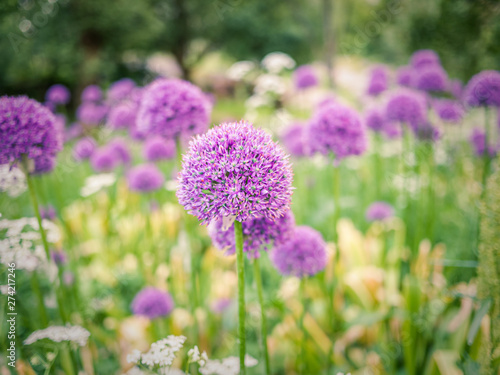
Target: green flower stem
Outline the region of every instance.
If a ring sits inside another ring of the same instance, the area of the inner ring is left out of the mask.
[[[341,212],[340,207],[340,166],[334,166],[333,175],[333,185],[334,203],[334,207],[333,230],[333,237],[336,242],[337,239],[337,224],[340,217]]]
[[[485,199],[486,185],[487,179],[489,172],[491,159],[489,153],[489,111],[487,106],[485,106],[485,116],[484,114],[485,120],[484,128],[485,136],[485,141],[483,157],[484,163],[482,179],[482,186],[481,199]]]
[[[38,276],[36,270],[31,277],[31,282],[32,290],[34,290],[35,294],[36,294],[39,306],[39,310],[42,328],[46,328],[48,325],[48,318],[47,314],[42,293],[40,289]]]
[[[182,167],[182,153],[181,146],[180,137],[176,137],[175,144],[176,142],[176,164],[178,174],[181,171]]]
[[[306,309],[305,292],[304,294],[305,283],[305,279],[304,277],[300,279],[299,293],[299,297],[302,304],[302,309],[299,321],[299,328],[302,334],[302,341],[300,350],[299,371],[302,374],[304,374],[306,369],[305,346],[306,346],[306,332],[304,328],[304,321]]]
[[[245,284],[244,269],[243,238],[242,223],[238,221],[234,221],[234,227],[235,241],[237,264],[238,290],[238,333],[240,344],[239,348],[240,368],[240,374],[246,374],[245,361],[246,348],[245,327]]]
[[[271,374],[269,358],[267,340],[267,321],[265,311],[263,296],[262,280],[260,266],[260,261],[258,257],[253,260],[254,277],[257,289],[258,297],[261,310],[261,336],[265,362],[266,374],[269,375]]]
[[[382,174],[383,168],[382,168],[381,145],[381,141],[380,134],[375,133],[374,138],[374,155],[375,169],[376,195],[375,200],[380,199],[382,190],[382,180],[383,182]]]
[[[72,356],[71,357],[70,349],[65,346],[61,349],[60,353],[61,365],[67,375],[75,375],[75,369]]]

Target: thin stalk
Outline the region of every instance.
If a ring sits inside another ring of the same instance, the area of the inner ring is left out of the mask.
[[[257,289],[258,297],[261,310],[261,336],[264,355],[266,372],[267,375],[271,374],[269,358],[267,340],[267,322],[264,305],[263,295],[262,280],[260,266],[260,261],[258,257],[253,260],[254,277]]]
[[[240,374],[244,375],[246,374],[245,361],[246,348],[245,325],[245,288],[243,248],[243,238],[242,223],[235,220],[234,225],[235,241],[237,264],[238,290],[238,313],[239,317],[238,322],[239,350],[240,368]]]
[[[383,181],[382,176],[382,161],[380,149],[381,147],[381,143],[380,134],[375,133],[374,138],[374,142],[375,146],[374,151],[375,172],[376,194],[376,200],[381,198],[382,185],[381,181]]]
[[[482,181],[482,185],[481,200],[485,197],[487,177],[488,177],[490,164],[489,143],[489,113],[488,106],[485,106],[485,122],[484,127],[485,137],[483,158],[484,162]]]
[[[176,141],[176,161],[177,173],[179,173],[181,171],[182,167],[182,154],[180,138],[178,137],[177,136],[175,143]]]
[[[47,314],[42,293],[40,289],[38,277],[38,276],[35,270],[31,278],[31,285],[33,290],[34,290],[38,300],[40,316],[42,327],[42,328],[46,328],[48,325],[48,318]]]
[[[299,298],[303,305],[299,321],[299,328],[302,334],[302,341],[300,351],[299,370],[301,374],[304,374],[306,369],[305,351],[306,341],[306,333],[304,327],[304,320],[306,308],[306,304],[304,291],[305,285],[305,279],[304,277],[300,279],[299,294]]]
[[[341,212],[340,207],[340,165],[334,166],[333,175],[333,184],[334,206],[333,229],[333,237],[336,242],[337,238],[337,224],[340,217]]]

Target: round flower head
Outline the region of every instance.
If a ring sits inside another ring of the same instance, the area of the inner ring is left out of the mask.
[[[62,137],[56,128],[54,115],[50,110],[36,101],[25,96],[13,97],[4,96],[0,98],[0,164],[6,164],[21,160],[24,155],[32,160],[43,156],[47,157],[50,156],[54,157],[62,148]]]
[[[263,218],[254,218],[246,220],[242,224],[243,235],[244,241],[243,250],[249,258],[254,258],[259,257],[259,250],[265,250],[268,245],[277,246],[287,241],[293,233],[295,222],[292,211],[288,211],[282,216],[274,220]],[[224,230],[222,217],[212,221],[209,227],[209,234],[216,247],[226,252],[226,254],[235,254],[235,248],[234,224],[229,230]]]
[[[471,134],[470,141],[473,147],[474,151],[477,156],[482,157],[486,154],[486,149],[488,149],[488,155],[493,158],[497,152],[497,147],[490,145],[486,148],[486,137],[485,132],[481,129],[475,128]]]
[[[38,175],[47,173],[51,172],[55,168],[56,162],[56,155],[44,154],[34,159],[34,169],[32,173]]]
[[[444,69],[439,66],[432,65],[415,71],[414,84],[417,89],[428,92],[445,92],[448,86],[448,81],[447,74]]]
[[[418,93],[407,89],[399,89],[391,94],[388,99],[386,105],[385,112],[387,120],[401,123],[405,123],[413,127],[417,127],[418,125],[426,120],[426,102],[425,97]]]
[[[436,65],[440,65],[440,61],[439,57],[435,51],[431,50],[419,50],[414,52],[411,58],[411,66],[416,69],[420,69],[424,67]]]
[[[136,85],[134,81],[128,78],[124,78],[113,83],[109,88],[107,94],[107,100],[111,103],[116,103],[127,98],[132,92],[135,89]]]
[[[382,201],[378,201],[371,204],[367,209],[365,215],[367,221],[380,221],[394,216],[394,209],[391,205],[387,203]]]
[[[380,66],[375,68],[371,71],[370,78],[367,91],[367,94],[371,96],[376,96],[386,90],[388,86],[388,75],[387,70],[384,66]]]
[[[118,166],[120,162],[118,158],[114,149],[108,146],[105,146],[95,150],[90,158],[90,162],[93,169],[97,172],[109,172],[113,170]]]
[[[115,153],[118,161],[123,164],[129,164],[131,161],[131,154],[128,146],[126,141],[124,139],[120,138],[115,138],[109,142],[107,146],[111,148]]]
[[[463,89],[463,84],[460,80],[456,79],[449,81],[449,85],[448,90],[456,99],[460,99],[462,97]]]
[[[264,217],[273,220],[283,215],[289,208],[292,192],[292,170],[287,156],[279,146],[273,142],[270,135],[263,130],[254,128],[250,123],[243,121],[236,123],[225,123],[211,129],[206,133],[197,137],[190,142],[188,153],[184,155],[182,169],[179,175],[179,185],[177,196],[181,205],[205,224],[217,218],[224,217],[242,222],[251,218]]]
[[[102,91],[100,87],[96,85],[89,85],[82,91],[81,98],[82,102],[98,102],[102,100],[103,94],[102,96]]]
[[[123,101],[118,104],[110,110],[108,116],[107,121],[107,125],[114,129],[124,129],[133,127],[135,123],[137,111],[137,104],[133,102],[129,101]]]
[[[493,106],[500,107],[500,72],[491,70],[481,72],[472,77],[465,88],[463,96],[466,104],[473,107],[484,106]]]
[[[83,133],[83,129],[81,125],[78,123],[74,123],[64,130],[63,135],[64,142],[66,142],[75,138],[79,137]]]
[[[55,105],[64,105],[70,102],[71,94],[69,90],[66,86],[60,84],[55,84],[50,87],[47,91],[45,97],[46,101]]]
[[[145,165],[140,165],[133,168],[128,172],[127,179],[130,190],[138,192],[149,192],[157,190],[163,186],[164,180],[164,176],[156,166],[151,164],[143,164]]]
[[[273,52],[268,54],[262,59],[261,63],[264,68],[268,71],[273,74],[279,74],[282,70],[287,69],[293,69],[296,64],[294,60],[288,55],[284,53],[280,52]]]
[[[149,138],[145,143],[143,147],[143,155],[144,159],[150,162],[155,162],[157,161],[171,159],[175,157],[176,153],[176,146],[174,141],[170,139],[165,139],[159,136],[154,136],[156,137]]]
[[[353,155],[360,155],[366,150],[367,144],[365,130],[364,126],[357,112],[352,109],[339,104],[331,104],[320,107],[312,118],[309,127],[311,148],[325,154],[332,152],[337,160]]]
[[[305,156],[310,154],[308,138],[309,133],[307,126],[303,125],[299,123],[296,123],[289,126],[285,131],[281,137],[282,142],[287,151],[290,152],[291,155],[299,157]]]
[[[434,102],[434,108],[440,118],[444,121],[451,123],[457,123],[461,121],[464,115],[464,110],[460,103],[456,101],[448,99],[440,99],[435,101]]]
[[[166,138],[174,139],[184,136],[188,137],[196,134],[203,133],[208,127],[211,111],[211,107],[202,91],[197,87],[188,82],[175,79],[157,79],[146,87],[139,109],[137,120],[137,130],[140,132],[155,135],[160,135]]]
[[[384,130],[386,122],[385,123],[385,118],[383,110],[377,107],[371,107],[366,110],[364,116],[365,123],[367,127],[375,132],[381,132]]]
[[[102,104],[98,104],[93,102],[83,102],[78,108],[76,114],[77,119],[82,123],[88,125],[97,125],[101,123],[105,118],[108,112],[108,107]]]
[[[91,157],[97,146],[97,145],[93,138],[87,137],[81,139],[74,145],[73,152],[73,157],[76,161],[80,161],[88,159]]]
[[[433,142],[439,140],[441,136],[441,134],[438,128],[433,125],[428,121],[427,121],[420,123],[415,127],[413,129],[418,139],[422,140],[423,141],[428,141]]]
[[[174,307],[174,302],[169,293],[152,287],[146,287],[139,292],[134,298],[131,304],[131,309],[134,314],[148,317],[150,319],[167,316],[171,313]]]
[[[327,260],[326,245],[320,233],[310,227],[304,226],[297,226],[293,234],[288,241],[281,245],[274,248],[270,255],[271,260],[279,272],[286,276],[295,276],[301,278],[307,276],[311,276],[323,270],[326,266]]]
[[[403,86],[410,87],[412,83],[414,72],[413,68],[409,66],[403,66],[398,69],[396,75],[396,81],[398,85]]]
[[[295,70],[293,76],[295,87],[298,89],[304,89],[318,85],[318,79],[316,74],[312,66],[308,65],[302,65]]]

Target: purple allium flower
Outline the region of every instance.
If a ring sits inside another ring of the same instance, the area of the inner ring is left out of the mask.
[[[62,250],[55,250],[51,251],[51,257],[55,264],[59,266],[64,265],[66,262],[67,258],[65,252]]]
[[[130,190],[138,192],[149,192],[160,189],[164,182],[164,177],[160,170],[156,166],[152,164],[144,164],[136,166],[129,171],[127,177],[128,185]]]
[[[419,50],[414,52],[411,58],[411,66],[416,69],[420,69],[424,67],[440,65],[440,60],[438,55],[435,51],[431,50]]]
[[[211,106],[202,91],[197,87],[188,82],[175,79],[165,79],[161,78],[156,80],[147,86],[140,105],[137,120],[137,130],[141,133],[145,133],[153,135],[160,135],[166,138],[175,139],[181,136],[190,136],[204,132],[208,127],[211,110]]]
[[[325,154],[332,152],[337,160],[353,155],[360,155],[366,150],[367,144],[365,128],[358,113],[354,110],[348,107],[338,104],[324,105],[317,109],[310,122],[309,130],[311,148]]]
[[[464,91],[463,97],[466,104],[473,107],[484,106],[493,106],[500,107],[500,72],[491,70],[483,71],[477,74],[470,79]]]
[[[283,134],[281,138],[283,144],[286,149],[291,155],[299,157],[310,155],[310,151],[308,139],[309,133],[307,126],[299,123],[295,123],[287,127]]]
[[[389,139],[393,139],[401,137],[402,133],[402,129],[400,123],[392,121],[387,121],[383,130],[383,134]]]
[[[83,131],[82,126],[78,123],[74,123],[65,129],[63,136],[65,142],[80,136],[81,135]]]
[[[213,313],[217,314],[221,314],[228,308],[229,308],[233,301],[232,299],[228,298],[219,298],[211,303],[210,308]]]
[[[116,103],[129,97],[132,93],[136,86],[135,82],[131,79],[127,78],[122,79],[117,81],[112,84],[109,88],[107,94],[107,100],[111,103]]]
[[[427,121],[420,123],[415,127],[413,129],[417,138],[423,141],[429,141],[434,142],[440,139],[441,135],[441,133],[438,128],[433,125],[428,121]]]
[[[386,67],[382,66],[379,66],[372,69],[367,90],[367,94],[371,96],[376,96],[383,92],[383,91],[387,90],[388,84],[388,73]]]
[[[462,97],[463,89],[463,84],[460,80],[456,79],[454,79],[449,81],[448,90],[456,99],[460,99]]]
[[[176,147],[175,142],[171,139],[165,139],[159,136],[155,136],[150,138],[144,143],[143,150],[143,155],[144,159],[150,162],[154,162],[162,160],[165,160],[174,158],[176,154]]]
[[[338,104],[338,100],[337,99],[334,95],[330,94],[326,96],[317,103],[316,109],[318,109],[324,106],[334,104]]]
[[[124,129],[133,127],[135,123],[137,112],[138,107],[136,103],[129,101],[122,101],[114,107],[110,109],[107,119],[107,125],[114,129]]]
[[[470,141],[473,147],[475,154],[480,157],[484,157],[486,150],[486,134],[482,129],[478,128],[474,128],[470,138]],[[493,158],[497,153],[497,148],[493,145],[489,145],[487,149],[488,149],[488,155]]]
[[[132,314],[146,316],[150,319],[167,316],[174,310],[174,301],[169,293],[152,287],[146,287],[140,291],[134,298],[131,305]]]
[[[366,110],[364,114],[364,118],[366,126],[375,132],[381,132],[384,130],[386,123],[383,109],[381,109],[378,107],[371,107]]]
[[[114,149],[108,146],[105,146],[94,150],[90,158],[90,162],[93,169],[97,172],[110,172],[118,166],[120,162]]]
[[[76,114],[77,119],[82,123],[88,125],[97,125],[103,122],[108,112],[108,107],[105,105],[92,102],[83,102],[78,108]]]
[[[318,85],[318,79],[316,74],[312,66],[308,65],[302,65],[295,70],[293,74],[293,78],[296,89],[304,89]]]
[[[66,86],[60,84],[55,84],[50,87],[47,91],[45,97],[46,101],[55,105],[64,105],[70,102],[71,94],[69,90]]]
[[[403,86],[410,87],[412,83],[413,79],[414,71],[412,67],[408,66],[402,66],[397,70],[396,77],[396,81],[398,85]]]
[[[415,73],[414,80],[413,84],[417,89],[428,92],[443,92],[447,90],[448,84],[448,80],[446,71],[442,67],[438,66],[431,66],[433,65],[417,70]]]
[[[102,100],[103,94],[102,96],[102,91],[100,87],[96,85],[89,85],[82,91],[81,98],[82,102],[98,102]]]
[[[88,159],[91,157],[97,146],[97,145],[93,138],[89,137],[81,138],[74,146],[73,151],[73,157],[76,161],[80,161]]]
[[[44,154],[34,159],[34,169],[32,173],[35,175],[39,175],[51,172],[55,168],[56,162],[56,155]]]
[[[14,97],[2,96],[0,99],[0,164],[6,164],[21,160],[24,154],[31,159],[36,159],[42,156],[46,157],[50,156],[54,157],[62,148],[62,138],[55,125],[55,117],[51,111],[36,101],[24,96]]]
[[[385,112],[387,120],[401,123],[405,123],[415,128],[421,123],[426,121],[426,99],[422,94],[408,89],[401,88],[392,93],[387,100]]]
[[[453,100],[447,99],[439,99],[434,101],[434,108],[439,117],[444,121],[451,123],[457,123],[461,121],[464,115],[464,110],[462,106],[459,102]]]
[[[280,273],[286,276],[295,276],[301,278],[307,276],[311,276],[323,270],[326,266],[327,260],[326,245],[320,233],[310,227],[304,226],[297,226],[293,234],[288,241],[281,245],[274,248],[274,250],[270,253],[270,257],[274,265]]]
[[[380,221],[394,216],[394,208],[388,203],[382,201],[378,201],[371,204],[367,209],[365,215],[367,221]]]
[[[114,138],[109,142],[107,146],[111,148],[114,151],[119,162],[126,165],[130,163],[132,158],[131,155],[128,144],[127,143],[123,138]]]
[[[292,179],[293,173],[287,156],[279,146],[273,142],[271,136],[263,130],[254,128],[252,124],[244,121],[236,123],[224,123],[211,129],[206,133],[191,140],[188,153],[184,155],[182,170],[179,175],[179,184],[177,196],[181,205],[203,223],[209,223],[214,219],[221,217],[234,218],[241,222],[258,217],[263,217],[273,220],[283,215],[289,208],[292,192]]]
[[[51,205],[46,205],[48,206],[41,206],[40,209],[40,215],[42,219],[54,220],[56,217],[56,212],[55,208]]]
[[[285,242],[293,233],[295,222],[293,213],[289,210],[282,216],[274,220],[263,218],[253,218],[242,222],[242,226],[244,242],[243,250],[249,258],[256,258],[260,256],[260,250],[267,250],[267,246],[277,246]],[[209,226],[208,230],[214,244],[218,248],[225,251],[226,255],[230,255],[235,253],[234,223],[229,230],[223,230],[223,220],[220,218],[212,221]]]

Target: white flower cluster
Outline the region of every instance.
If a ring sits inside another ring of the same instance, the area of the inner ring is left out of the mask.
[[[139,350],[135,350],[127,356],[127,361],[130,363],[137,363],[142,362],[143,365],[154,367],[152,366],[167,367],[172,365],[175,355],[182,347],[187,337],[170,335],[166,338],[158,341],[152,344],[148,352],[142,354]]]
[[[80,195],[83,197],[87,197],[97,192],[106,187],[110,186],[114,184],[116,180],[116,176],[112,173],[106,174],[99,174],[90,176],[86,178],[84,186],[80,189]]]
[[[5,192],[11,197],[16,197],[20,195],[27,190],[27,185],[25,176],[23,172],[19,169],[6,164],[0,166],[0,192]]]
[[[68,325],[66,326],[52,326],[45,329],[36,331],[31,334],[24,342],[25,345],[29,345],[39,340],[46,339],[51,340],[55,342],[68,341],[73,342],[81,346],[85,346],[87,342],[91,332],[80,326],[74,326]]]
[[[255,68],[255,64],[251,61],[240,61],[235,63],[230,67],[226,73],[227,77],[232,80],[236,81],[240,81],[241,80],[251,71]]]
[[[257,96],[262,96],[268,94],[275,94],[280,95],[284,94],[286,90],[286,86],[285,82],[283,78],[277,75],[269,74],[263,74],[257,78],[255,83],[254,92]]]
[[[240,372],[239,357],[229,357],[221,360],[207,360],[205,366],[200,368],[199,371],[202,375],[238,375]],[[257,365],[258,361],[254,358],[246,354],[245,359],[245,367],[253,367]]]
[[[284,53],[280,52],[274,52],[270,53],[264,57],[261,63],[264,68],[271,73],[276,74],[280,73],[283,69],[293,69],[296,64],[295,60],[288,55]]]
[[[46,263],[46,256],[42,246],[39,245],[35,246],[34,243],[40,241],[41,237],[38,231],[39,227],[36,218],[21,218],[16,220],[0,219],[0,233],[5,231],[3,239],[0,239],[0,263],[5,265],[13,262],[16,263],[16,268],[31,271]],[[60,241],[61,237],[60,231],[56,224],[48,220],[43,220],[42,225],[46,232],[48,242],[53,243]]]
[[[200,367],[204,367],[208,361],[209,360],[206,352],[204,351],[200,354],[199,348],[195,345],[193,348],[188,351],[189,364],[190,363],[197,363]]]

